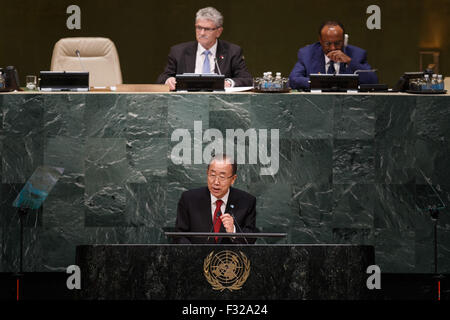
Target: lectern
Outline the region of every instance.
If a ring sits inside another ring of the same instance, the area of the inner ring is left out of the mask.
[[[369,275],[365,272],[369,266],[374,264],[374,246],[344,245],[310,245],[286,244],[259,245],[223,245],[155,244],[149,245],[141,244],[129,245],[93,245],[77,246],[76,263],[81,269],[81,290],[77,290],[78,299],[156,300],[254,300],[353,299],[370,299],[371,293],[365,284]]]
[[[234,240],[240,240],[239,242],[243,244],[252,244],[259,238],[282,238],[286,237],[286,233],[258,233],[260,232],[254,233],[225,233],[203,232],[165,232],[166,237],[171,237],[176,239],[179,238],[204,238],[206,242],[215,238],[230,238]]]

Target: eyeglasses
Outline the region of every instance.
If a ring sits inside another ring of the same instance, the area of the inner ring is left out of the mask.
[[[215,181],[216,179],[216,177],[219,181],[220,182],[224,182],[228,179],[233,177],[234,175],[227,177],[226,177],[222,175],[217,175],[213,173],[209,173],[211,174],[208,174],[208,179],[212,180],[210,181]]]
[[[211,32],[218,29],[219,27],[214,28],[210,28],[202,27],[197,25],[195,26],[196,30],[201,32],[202,30],[206,32]]]
[[[329,41],[323,42],[324,47],[325,46],[328,47],[332,45],[333,43],[335,47],[341,47],[343,45],[343,41],[341,40],[342,41],[328,42]]]

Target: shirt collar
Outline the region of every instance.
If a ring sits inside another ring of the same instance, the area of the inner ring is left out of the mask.
[[[324,54],[325,60],[325,64],[329,64],[330,60],[327,55]]]
[[[220,198],[226,206],[227,203],[230,191],[230,188],[229,188],[226,194],[221,198]],[[215,204],[218,199],[219,198],[217,198],[213,195],[210,192],[211,199],[211,203],[212,205]]]
[[[215,44],[208,50],[210,51],[212,56],[215,57],[216,55],[218,41],[216,40]],[[197,51],[197,55],[202,55],[205,50],[206,50],[199,42],[198,44]]]

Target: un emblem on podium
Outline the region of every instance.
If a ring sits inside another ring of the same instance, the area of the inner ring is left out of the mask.
[[[229,250],[219,251],[216,255],[213,250],[204,260],[204,264],[203,268],[205,277],[214,290],[218,290],[222,291],[228,289],[229,291],[240,290],[250,274],[250,262],[243,252],[239,251],[239,254]]]

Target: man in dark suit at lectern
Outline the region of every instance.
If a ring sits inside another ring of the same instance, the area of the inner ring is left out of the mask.
[[[207,187],[203,187],[186,191],[182,194],[178,204],[177,212],[176,227],[176,232],[204,232],[251,233],[256,232],[256,198],[248,193],[232,187],[237,177],[237,166],[233,159],[226,155],[218,155],[211,160],[207,170]],[[192,237],[188,238],[184,237],[176,238],[177,243],[209,243],[213,244],[218,243],[254,243],[256,239],[252,238],[245,239],[236,237],[228,238],[212,237],[208,238]]]
[[[186,42],[173,46],[170,50],[167,64],[164,71],[157,79],[157,83],[165,84],[169,85],[170,90],[175,90],[176,86],[176,82],[175,75],[185,73],[212,73],[223,74],[225,77],[224,87],[252,86],[253,81],[252,77],[246,66],[242,50],[239,46],[223,40],[218,40],[223,30],[223,17],[219,11],[212,7],[208,7],[199,10],[196,15],[195,25],[196,35],[196,41]]]

